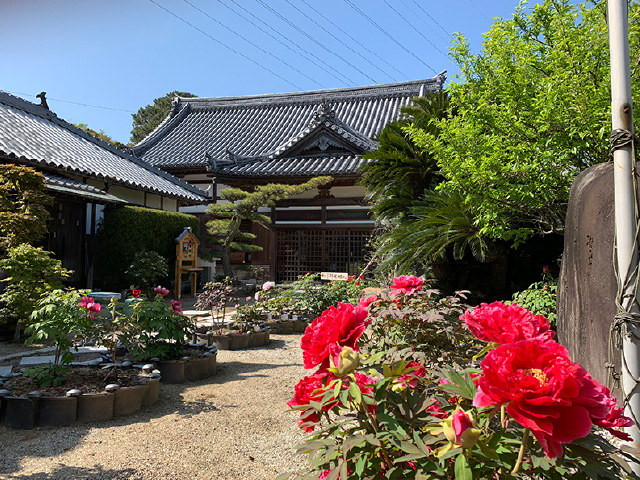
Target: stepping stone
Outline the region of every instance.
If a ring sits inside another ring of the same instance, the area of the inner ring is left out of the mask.
[[[78,349],[76,352],[75,348],[71,348],[69,351],[73,353],[105,353],[109,351],[106,347],[98,346],[84,346],[82,347],[78,347]]]
[[[20,365],[41,365],[51,363],[53,364],[55,360],[55,356],[51,355],[52,356],[45,356],[23,357],[20,362]]]
[[[0,377],[8,376],[6,375],[12,372],[12,366],[0,366]]]

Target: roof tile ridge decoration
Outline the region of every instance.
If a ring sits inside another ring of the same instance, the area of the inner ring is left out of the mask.
[[[271,159],[279,156],[300,142],[316,129],[322,125],[333,131],[339,136],[365,150],[369,150],[376,147],[377,143],[365,136],[348,125],[337,117],[335,111],[328,108],[326,101],[324,101],[315,111],[308,125],[297,134],[282,144],[266,155],[266,158]]]
[[[44,108],[34,103],[7,93],[0,90],[0,102],[50,121],[55,124],[88,141],[116,155],[126,159],[145,169],[183,188],[198,197],[206,199],[201,190],[193,185],[149,164],[126,152],[96,137],[76,126],[60,118],[52,111]],[[78,170],[79,173],[92,174],[87,170]],[[130,182],[123,182],[117,181],[117,183],[134,184]],[[52,162],[44,162],[49,166]]]
[[[136,145],[127,148],[127,151],[133,153],[133,154],[142,153],[156,143],[164,135],[165,131],[170,130],[185,117],[191,108],[189,102],[182,102],[188,98],[176,96],[173,100],[171,109],[169,113],[165,118],[158,126]]]
[[[415,92],[410,96],[419,96],[424,94],[426,85],[433,85],[440,89],[446,77],[443,72],[431,78],[392,83],[353,87],[347,87],[297,92],[263,94],[242,96],[181,98],[185,104],[191,105],[194,109],[201,108],[231,107],[236,108],[292,104],[299,104],[320,103],[325,97],[332,100],[343,99],[350,99],[364,97],[388,97],[405,95],[409,92]]]

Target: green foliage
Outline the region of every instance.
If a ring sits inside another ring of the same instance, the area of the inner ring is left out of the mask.
[[[69,353],[70,348],[77,345],[80,340],[90,336],[93,322],[91,318],[79,308],[78,304],[81,298],[89,292],[85,291],[55,289],[45,293],[37,303],[36,308],[31,315],[31,323],[25,330],[30,335],[26,342],[27,344],[49,340],[54,344],[55,348],[54,366],[68,363],[73,360],[73,354]]]
[[[167,260],[157,253],[153,251],[147,252],[139,252],[135,254],[133,261],[125,272],[133,287],[144,288],[150,292],[160,279],[165,279],[168,275],[168,265]]]
[[[558,280],[549,273],[545,272],[541,281],[533,283],[525,290],[513,294],[513,302],[519,305],[537,315],[542,315],[548,319],[551,325],[552,329],[556,330],[557,324],[557,288]]]
[[[362,177],[359,183],[367,188],[367,197],[372,200],[372,209],[378,221],[385,221],[403,217],[414,202],[418,198],[428,189],[433,188],[441,179],[437,162],[432,153],[425,149],[419,147],[402,128],[411,125],[437,135],[438,131],[435,120],[448,117],[449,101],[447,92],[434,92],[422,97],[412,98],[412,104],[402,107],[401,111],[403,115],[401,119],[387,124],[380,133],[378,138],[379,144],[378,148],[366,153],[363,158],[375,160],[361,166]]]
[[[259,251],[263,249],[259,246],[255,246],[250,243],[255,235],[245,232],[240,232],[240,226],[243,220],[254,222],[266,227],[271,221],[270,217],[257,212],[259,208],[274,206],[276,201],[285,199],[292,195],[296,195],[333,181],[331,177],[316,177],[304,183],[295,185],[281,184],[273,184],[259,185],[251,192],[236,188],[224,189],[220,195],[225,202],[209,205],[206,213],[217,218],[206,223],[209,234],[215,236],[215,240],[220,246],[220,257],[222,261],[225,276],[232,277],[233,273],[231,269],[230,256],[231,250],[246,251]]]
[[[45,193],[46,185],[43,175],[28,167],[8,164],[0,166],[0,257],[5,257],[8,250],[24,243],[32,244],[40,240],[47,232],[46,222],[50,218],[46,207],[52,204],[52,199]]]
[[[486,261],[491,253],[492,243],[482,232],[480,227],[476,225],[476,219],[472,208],[466,204],[461,194],[454,193],[427,191],[419,201],[414,202],[403,221],[396,227],[388,230],[379,240],[377,253],[383,258],[378,268],[385,271],[393,266],[395,273],[402,274],[427,267],[430,262],[439,257],[444,257],[446,251],[452,251],[454,259],[458,260],[463,258],[468,249],[478,261]]]
[[[95,137],[118,148],[122,149],[127,146],[122,143],[113,139],[102,130],[98,131],[91,129],[88,125],[83,123],[73,124],[77,127]]]
[[[474,212],[476,224],[484,235],[518,244],[531,234],[562,231],[570,183],[585,167],[608,160],[610,121],[610,83],[605,6],[603,1],[589,7],[566,0],[547,0],[528,8],[521,4],[511,20],[497,20],[485,37],[482,51],[474,55],[468,41],[460,34],[452,49],[452,57],[462,73],[449,87],[450,101],[457,115],[438,122],[437,134],[418,128],[407,128],[412,138],[420,147],[436,156],[442,175],[447,179],[440,189],[460,193]],[[632,64],[636,63],[640,41],[639,5],[635,2],[630,4],[629,42],[631,47]],[[633,70],[634,102],[640,100]]]
[[[108,290],[120,290],[131,286],[125,273],[133,263],[136,254],[143,252],[155,252],[167,260],[169,264],[169,278],[162,278],[162,283],[168,284],[175,269],[175,239],[181,234],[185,227],[192,227],[193,232],[198,233],[199,221],[194,216],[180,213],[169,212],[141,207],[130,207],[109,206],[105,208],[104,217],[97,234],[97,239],[96,280],[100,281],[99,287]]]
[[[191,93],[176,91],[172,91],[164,96],[154,99],[153,104],[148,105],[139,109],[137,113],[132,114],[133,120],[133,127],[131,133],[130,144],[136,144],[143,140],[148,135],[167,117],[171,110],[172,103],[174,96],[187,97],[192,98],[197,96]]]
[[[51,386],[60,386],[68,379],[65,375],[69,370],[70,366],[66,365],[49,364],[47,365],[35,366],[26,368],[22,371],[23,376],[33,379],[36,384],[41,388],[45,388]]]
[[[30,323],[31,315],[43,293],[52,288],[62,288],[61,280],[70,276],[72,272],[62,267],[60,261],[50,257],[51,253],[41,248],[23,244],[9,249],[7,258],[0,260],[0,268],[6,272],[7,277],[3,280],[4,290],[0,296],[0,302],[2,302],[2,319],[14,318],[23,323]]]

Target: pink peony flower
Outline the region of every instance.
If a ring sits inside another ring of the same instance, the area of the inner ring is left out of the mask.
[[[333,306],[326,310],[307,327],[304,335],[301,340],[301,346],[303,353],[304,367],[309,369],[321,364],[321,369],[326,369],[329,365],[329,350],[332,345],[347,346],[358,351],[357,342],[369,322],[365,320],[369,313],[365,308],[345,303],[339,303],[337,307]]]
[[[92,297],[83,296],[79,302],[78,306],[87,310],[91,319],[95,319],[95,313],[101,311],[101,304],[94,301],[94,298]]]
[[[467,448],[476,444],[480,434],[480,430],[474,428],[472,420],[469,417],[462,409],[457,409],[451,416],[442,423],[445,435],[450,442],[463,448]]]
[[[360,307],[366,308],[374,302],[378,300],[378,299],[377,295],[371,295],[368,297],[364,294],[359,301],[358,306],[362,306]]]
[[[416,291],[421,290],[424,282],[422,278],[411,275],[401,275],[403,276],[394,277],[392,285],[390,286],[391,290],[391,295],[399,295],[402,293],[406,295],[411,295]]]
[[[466,311],[462,317],[465,321],[471,333],[479,339],[486,342],[494,342],[500,344],[514,343],[521,340],[538,337],[544,340],[551,340],[556,335],[550,328],[549,322],[543,315],[535,315],[517,304],[506,305],[501,302],[494,302],[490,304],[483,303],[472,311]]]
[[[274,284],[271,282],[268,281],[264,283],[262,287],[264,291],[265,290],[268,290],[272,288],[273,288]]]
[[[183,314],[182,306],[181,303],[175,300],[170,300],[170,304],[172,311],[173,309],[174,314],[180,315]]]
[[[257,292],[254,294],[254,298],[257,302],[259,300],[260,296],[259,292]]]
[[[153,290],[156,295],[162,295],[163,297],[169,294],[169,290],[159,285],[158,286],[153,289],[155,290]]]
[[[251,296],[247,296],[246,299],[246,301],[251,301],[252,299],[252,297]]]

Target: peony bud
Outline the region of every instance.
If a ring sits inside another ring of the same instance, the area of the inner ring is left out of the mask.
[[[359,353],[352,348],[345,346],[341,347],[335,343],[330,349],[330,365],[337,377],[342,377],[355,371],[359,364]]]
[[[478,441],[481,431],[473,427],[473,422],[466,413],[462,409],[458,409],[448,418],[441,423],[445,435],[450,442],[463,448],[467,448],[473,446]]]

